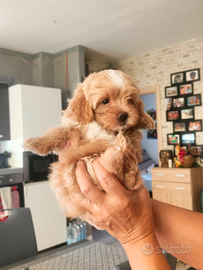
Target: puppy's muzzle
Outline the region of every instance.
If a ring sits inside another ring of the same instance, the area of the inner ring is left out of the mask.
[[[124,112],[121,112],[118,117],[118,120],[121,126],[125,124],[128,118],[128,113]]]

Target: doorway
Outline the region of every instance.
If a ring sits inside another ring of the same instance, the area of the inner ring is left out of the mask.
[[[143,101],[145,104],[145,112],[150,110],[153,115],[153,111],[156,111],[156,120],[155,120],[157,127],[157,129],[155,133],[150,133],[146,130],[144,130],[143,135],[143,140],[141,143],[143,148],[143,144],[145,148],[145,149],[157,165],[159,164],[159,153],[162,148],[162,137],[161,122],[161,118],[160,97],[160,89],[159,85],[155,85],[155,86],[148,87],[140,89],[140,97]],[[156,133],[157,134],[157,138],[151,138],[156,135],[154,134]]]

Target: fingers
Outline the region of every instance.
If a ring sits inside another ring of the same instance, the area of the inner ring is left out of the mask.
[[[122,185],[118,179],[114,175],[110,173],[106,170],[105,169],[99,161],[99,159],[96,159],[93,163],[94,170],[101,185],[106,193],[113,196],[114,195],[119,196],[120,194],[127,193],[127,191]]]
[[[102,202],[104,199],[105,193],[97,188],[93,183],[86,169],[85,163],[83,161],[79,161],[77,164],[76,171],[75,170],[77,181],[81,191],[89,201],[96,204]]]

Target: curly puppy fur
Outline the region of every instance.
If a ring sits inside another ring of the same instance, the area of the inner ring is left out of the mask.
[[[76,163],[79,159],[83,159],[86,164],[89,173],[93,181],[98,188],[102,189],[92,167],[92,163],[96,156],[100,156],[100,162],[107,170],[115,175],[127,189],[132,190],[138,189],[142,184],[140,173],[137,166],[142,160],[140,139],[142,139],[142,134],[139,129],[154,129],[155,125],[153,120],[148,114],[144,113],[144,107],[143,103],[139,97],[139,91],[131,77],[120,71],[110,70],[106,70],[89,75],[82,84],[78,85],[73,97],[69,102],[69,106],[63,113],[62,120],[62,124],[49,130],[41,137],[26,139],[23,146],[40,155],[46,155],[52,152],[58,153],[62,150],[68,140],[72,141],[69,149],[63,151],[60,155],[60,160],[51,165],[51,172],[49,176],[50,183],[62,208],[67,216],[76,217],[80,216],[83,219],[94,225],[90,219],[86,210],[74,199],[73,194],[76,193],[83,196],[75,178],[75,169]]]

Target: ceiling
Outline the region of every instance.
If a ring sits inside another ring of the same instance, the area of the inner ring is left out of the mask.
[[[203,0],[0,0],[0,47],[8,49],[32,54],[42,52],[55,53],[67,49],[76,45],[81,45],[87,47],[87,58],[91,59],[101,59],[111,61],[121,60],[133,56],[145,53],[194,39],[203,38]]]

